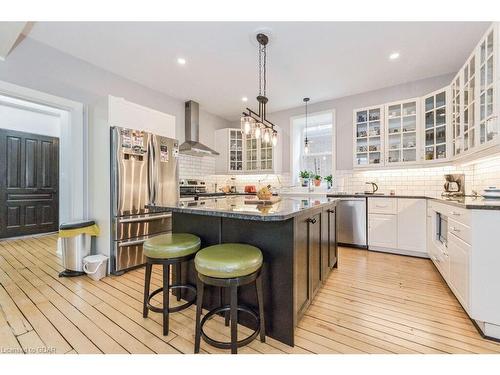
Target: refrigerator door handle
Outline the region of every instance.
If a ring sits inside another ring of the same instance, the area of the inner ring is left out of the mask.
[[[156,200],[155,181],[156,181],[155,170],[155,157],[156,159],[155,150],[155,137],[153,134],[148,145],[149,150],[148,155],[148,186],[149,204],[154,205]]]

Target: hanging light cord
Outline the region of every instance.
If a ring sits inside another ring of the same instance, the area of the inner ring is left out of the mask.
[[[307,134],[308,126],[308,101],[306,101],[306,105],[304,106],[306,106],[305,111],[306,117],[305,121],[306,121],[305,133],[306,137],[305,136],[306,140],[307,143],[308,139],[308,132]]]
[[[267,56],[267,52],[266,45],[263,45],[259,44],[259,95],[261,95],[266,96],[267,88],[266,89],[267,83],[266,72],[267,68],[266,65]]]

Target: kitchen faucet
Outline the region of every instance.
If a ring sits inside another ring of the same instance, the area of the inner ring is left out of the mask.
[[[372,187],[372,192],[368,192],[366,193],[374,194],[375,194],[375,193],[378,189],[378,185],[374,182],[367,182],[364,184],[370,184]]]

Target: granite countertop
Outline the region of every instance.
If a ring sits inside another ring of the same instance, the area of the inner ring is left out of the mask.
[[[480,196],[450,197],[432,197],[416,195],[405,195],[373,194],[361,194],[339,193],[333,193],[326,196],[336,198],[349,198],[353,197],[366,198],[404,198],[423,199],[427,199],[467,209],[499,210],[500,210],[500,199],[486,199]]]
[[[180,202],[174,205],[148,206],[152,211],[163,211],[167,210],[173,212],[194,214],[232,218],[263,221],[281,221],[289,219],[303,213],[304,211],[328,205],[336,201],[336,198],[318,197],[284,197],[279,201],[273,204],[263,205],[252,203],[245,203],[249,199],[256,199],[256,196],[226,196],[226,197],[206,199],[204,200]]]

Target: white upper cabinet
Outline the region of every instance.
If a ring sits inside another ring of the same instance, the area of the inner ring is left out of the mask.
[[[420,126],[419,125],[420,120],[419,109],[420,100],[417,98],[386,104],[385,109],[386,116],[385,119],[385,128],[386,160],[386,165],[393,165],[415,163],[419,160],[419,148],[420,138],[418,135]]]
[[[226,128],[215,131],[215,149],[221,154],[216,157],[216,173],[221,174],[252,173],[276,173],[280,172],[281,162],[279,151],[281,148],[280,136],[278,136],[278,145],[273,147],[271,143],[266,143],[261,139],[258,140],[250,135],[246,136],[241,133],[240,129],[234,128]]]
[[[479,92],[478,96],[479,102],[479,143],[482,144],[498,139],[498,99],[497,97],[498,83],[498,26],[494,25],[486,34],[479,44],[479,48],[477,52],[477,58],[479,62]]]
[[[499,92],[500,86],[499,32],[500,24],[495,22],[481,39],[449,86],[418,98],[403,100],[379,106],[357,109],[353,112],[354,142],[354,168],[362,168],[433,163],[468,157],[481,157],[500,150]],[[379,117],[370,118],[372,113],[380,113]]]
[[[463,137],[461,144],[463,151],[466,152],[473,149],[476,145],[476,132],[477,128],[476,107],[477,103],[476,98],[477,83],[476,70],[476,57],[474,53],[469,59],[462,70],[463,76],[463,88],[462,90],[463,104],[461,108],[462,131]]]
[[[355,141],[354,164],[355,167],[371,166],[383,165],[384,161],[384,114],[384,110],[383,106],[373,106],[354,110],[354,137]]]
[[[426,162],[437,161],[441,161],[449,157],[449,147],[448,142],[449,138],[450,118],[449,101],[450,93],[449,86],[429,94],[423,97],[422,104],[423,120],[424,124],[422,133],[423,139],[423,152],[421,158]]]

